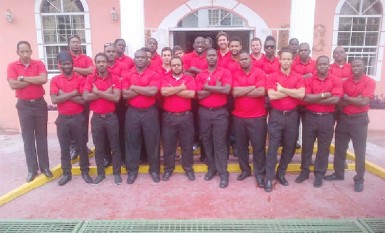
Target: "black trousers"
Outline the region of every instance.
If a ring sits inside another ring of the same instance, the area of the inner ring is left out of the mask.
[[[218,108],[214,109],[210,109],[203,107],[199,107],[199,123],[200,133],[205,152],[207,157],[207,161],[208,169],[213,172],[217,172],[221,175],[228,175],[227,166],[227,157],[228,153],[227,142],[227,132],[228,128],[229,114],[226,107]]]
[[[275,168],[277,161],[277,154],[279,145],[282,137],[283,139],[283,147],[282,152],[277,171],[277,175],[285,175],[288,165],[291,161],[293,157],[295,152],[296,136],[298,128],[297,123],[299,116],[297,110],[293,110],[289,112],[283,112],[275,109],[271,109],[270,114],[268,121],[269,144],[268,149],[266,160],[266,180],[273,180],[275,173]]]
[[[173,172],[175,168],[175,159],[178,139],[182,150],[182,166],[185,171],[193,171],[193,153],[194,131],[193,116],[190,111],[187,111],[183,113],[176,113],[164,112],[162,122],[162,137],[164,156],[164,163],[165,171]]]
[[[235,145],[238,151],[238,160],[240,167],[242,171],[251,172],[251,169],[249,165],[249,142],[250,140],[253,150],[253,167],[255,176],[265,176],[265,169],[266,155],[265,148],[267,131],[267,127],[266,116],[262,117],[252,118],[242,118],[233,116],[233,131],[237,139]]]
[[[101,114],[94,113],[91,119],[91,131],[93,140],[95,147],[95,159],[97,167],[97,175],[105,175],[104,164],[104,160],[105,144],[108,140],[111,148],[112,156],[113,174],[121,174],[121,158],[119,140],[119,126],[116,114],[115,113]]]
[[[82,173],[89,173],[89,162],[87,150],[87,140],[84,136],[86,126],[86,122],[83,113],[74,115],[61,115],[59,114],[55,122],[57,127],[57,135],[59,140],[61,151],[61,166],[64,174],[71,174],[71,169],[72,167],[70,155],[70,149],[71,139],[76,140],[75,141],[78,146],[80,157],[80,168]]]
[[[42,96],[41,98],[33,101],[23,100],[19,99],[17,102],[16,107],[18,111],[19,120],[21,128],[22,133],[22,137],[24,144],[24,149],[28,171],[30,173],[35,173],[39,170],[49,169],[48,147],[47,144],[47,129],[48,115],[47,104]]]
[[[327,170],[330,147],[334,132],[334,127],[335,121],[333,113],[325,114],[318,114],[306,111],[302,118],[303,127],[302,132],[302,143],[301,164],[301,168],[302,172],[309,174],[309,167],[311,163],[314,145],[316,138],[317,140],[317,150],[314,167],[314,171],[315,177],[322,178],[325,174]]]
[[[352,140],[355,156],[356,158],[355,163],[356,175],[354,178],[355,182],[364,182],[365,164],[366,144],[368,127],[369,119],[367,113],[354,115],[348,115],[341,113],[339,117],[335,131],[335,150],[334,165],[334,169],[337,175],[344,178],[344,170],[346,157],[349,141]]]
[[[129,173],[137,173],[139,168],[139,164],[141,152],[141,146],[143,140],[145,146],[148,158],[148,162],[150,167],[148,172],[160,172],[160,133],[159,114],[157,108],[154,106],[148,108],[142,109],[129,106],[126,111],[125,126],[125,131],[126,161],[127,169]]]

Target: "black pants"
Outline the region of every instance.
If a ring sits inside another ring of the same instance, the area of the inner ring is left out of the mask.
[[[266,116],[262,117],[252,118],[242,118],[233,116],[233,131],[237,139],[235,145],[238,151],[238,159],[240,167],[242,171],[251,172],[251,169],[249,165],[249,142],[250,140],[253,150],[253,164],[254,172],[255,176],[265,176],[265,166],[266,158],[265,147],[266,141],[267,127]]]
[[[91,119],[91,131],[95,148],[95,159],[97,167],[97,175],[105,175],[104,165],[104,161],[105,143],[108,141],[110,144],[112,154],[113,174],[120,174],[121,162],[121,158],[119,140],[119,126],[116,114],[115,113],[111,113],[103,115],[94,113]]]
[[[346,157],[349,141],[352,140],[355,156],[356,157],[355,162],[356,175],[354,178],[355,182],[364,182],[365,164],[366,144],[368,127],[369,119],[367,113],[355,115],[348,115],[341,113],[339,117],[335,131],[335,150],[334,165],[334,169],[337,175],[344,178],[344,170]]]
[[[148,158],[149,166],[149,172],[160,172],[160,133],[159,114],[157,108],[154,106],[147,108],[143,109],[131,107],[129,106],[126,111],[125,126],[125,133],[126,159],[127,169],[129,173],[137,173],[139,168],[139,164],[141,152],[142,141],[144,141],[145,146]]]
[[[80,168],[82,173],[89,173],[89,162],[87,150],[87,140],[84,136],[86,126],[86,122],[83,113],[74,115],[61,115],[59,114],[55,122],[57,127],[57,135],[59,140],[61,151],[61,166],[64,174],[71,174],[71,167],[72,169],[70,154],[70,149],[69,147],[73,138],[78,146],[80,157]]]
[[[275,168],[277,161],[277,154],[279,145],[282,137],[283,137],[283,147],[281,156],[277,172],[277,175],[285,175],[288,165],[291,161],[295,153],[296,135],[298,127],[297,125],[298,117],[298,113],[295,109],[289,112],[282,112],[278,110],[271,109],[270,114],[268,121],[269,145],[266,160],[266,180],[274,180]]]
[[[314,167],[314,171],[315,177],[322,178],[325,174],[327,170],[330,147],[334,132],[334,126],[335,122],[333,113],[327,114],[326,115],[318,114],[306,111],[302,118],[303,127],[302,134],[302,143],[301,164],[301,168],[302,172],[309,174],[309,167],[311,163],[314,145],[316,138],[317,140],[317,150]]]
[[[210,109],[203,107],[199,107],[199,125],[201,137],[205,152],[207,157],[207,161],[208,169],[213,172],[217,172],[221,175],[228,175],[227,166],[227,158],[228,152],[227,143],[227,134],[228,126],[229,114],[226,107],[219,108],[215,109]]]
[[[28,171],[30,173],[35,173],[39,170],[49,169],[48,147],[47,144],[47,129],[48,115],[47,104],[42,96],[41,98],[33,101],[23,100],[19,99],[17,102],[16,107],[18,111],[19,120],[21,128],[22,133],[22,137],[24,144],[24,149]]]
[[[175,168],[175,159],[178,139],[182,150],[182,166],[185,171],[193,171],[193,153],[194,131],[193,116],[191,112],[189,111],[183,113],[176,113],[164,112],[163,115],[162,133],[162,137],[164,156],[164,161],[165,171],[173,172]]]

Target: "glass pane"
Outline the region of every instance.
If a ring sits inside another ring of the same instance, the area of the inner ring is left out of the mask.
[[[363,4],[362,13],[364,15],[378,15],[382,14],[382,5],[379,0],[365,0],[364,2],[363,0]]]
[[[40,12],[43,13],[60,13],[62,11],[61,6],[61,0],[43,0],[41,4],[41,7]]]
[[[364,45],[364,37],[365,33],[361,32],[353,32],[351,35],[351,45],[354,46],[360,46]]]
[[[81,4],[80,0],[64,0],[63,4],[64,10],[64,12],[84,12],[84,9],[82,3]]]
[[[374,32],[372,32],[368,33],[370,32],[366,33],[365,42],[365,46],[377,46],[378,42],[378,33]]]
[[[349,46],[350,44],[350,37],[351,33],[349,32],[339,32],[338,34],[338,38],[337,45],[340,46]]]
[[[353,18],[353,24],[352,31],[365,31],[365,29],[366,19],[364,18],[360,18],[356,17],[358,18]]]
[[[42,17],[43,35],[43,41],[48,44],[57,43],[56,30],[56,17],[54,16],[44,16]]]
[[[66,51],[67,50],[67,46],[47,46],[45,47],[46,57],[46,65],[49,72],[57,72],[59,69],[57,63],[58,65],[57,58],[57,54],[62,51]]]
[[[353,18],[349,17],[341,17],[339,20],[339,31],[351,31]]]
[[[183,28],[197,28],[198,26],[198,19],[197,12],[193,13],[191,13],[185,17],[178,23],[178,27]]]
[[[84,29],[85,27],[84,19],[84,15],[76,15],[72,16],[72,27],[75,29]]]
[[[341,10],[340,14],[351,15],[355,15],[359,14],[360,0],[347,0],[343,5],[341,9]]]
[[[239,16],[229,12],[229,11],[221,9],[215,9],[211,8],[209,9],[200,9],[199,11],[191,13],[184,18],[178,23],[178,27],[183,28],[189,27],[196,28],[200,25],[207,25],[213,27],[217,27],[226,26],[224,27],[233,26],[242,26],[246,25],[243,19]]]
[[[58,32],[59,42],[62,43],[67,43],[67,39],[71,34],[71,25],[70,16],[68,15],[60,15],[56,18],[58,18],[58,26],[57,24]]]
[[[380,25],[380,18],[376,18],[372,17],[371,18],[367,18],[366,31],[379,31]]]

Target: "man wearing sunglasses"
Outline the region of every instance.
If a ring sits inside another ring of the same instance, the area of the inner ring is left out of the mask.
[[[280,67],[279,59],[277,58],[275,54],[276,50],[276,42],[275,38],[271,36],[267,36],[265,40],[264,46],[265,56],[262,58],[261,63],[261,69],[268,75],[275,72],[279,71]]]

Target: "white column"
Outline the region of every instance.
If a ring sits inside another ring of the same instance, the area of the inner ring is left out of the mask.
[[[316,0],[291,0],[291,4],[290,27],[290,38],[298,38],[300,43],[304,42],[309,44],[311,49],[313,46],[314,28],[314,24],[315,10]]]
[[[133,57],[135,51],[139,49],[145,45],[144,28],[144,21],[145,23],[144,14],[144,0],[120,0],[120,10],[121,32],[121,36],[126,42],[127,46],[126,51],[129,56]]]

